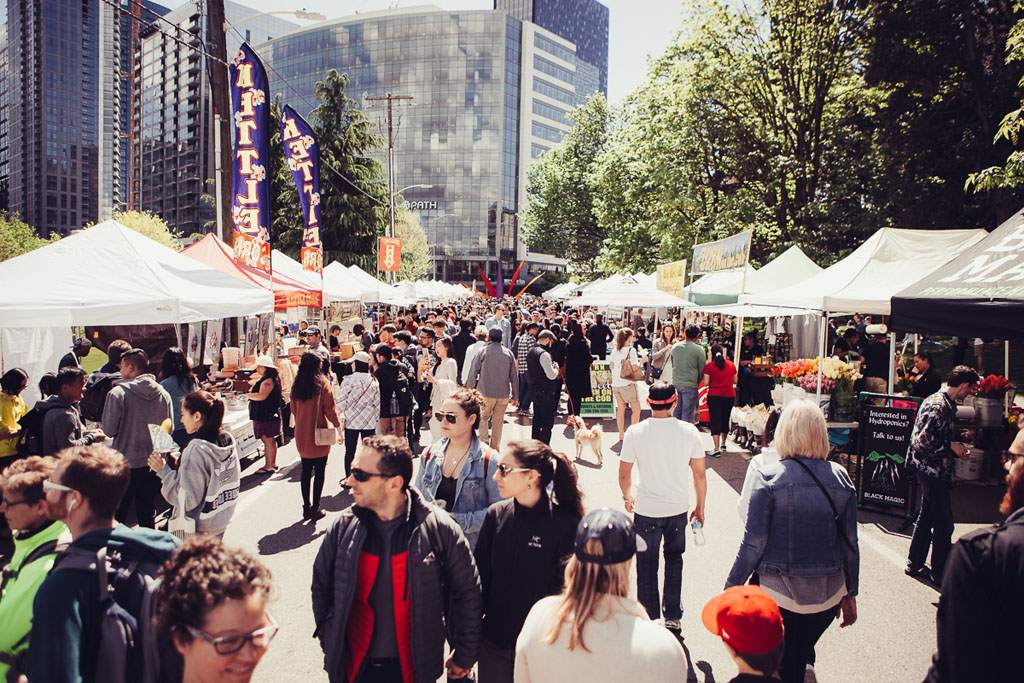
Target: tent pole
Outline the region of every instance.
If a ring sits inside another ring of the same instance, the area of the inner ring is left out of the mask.
[[[1004,376],[1009,379],[1010,374],[1009,357],[1010,359],[1009,350],[1009,340],[1004,340]],[[1004,396],[1004,416],[1008,416],[1010,404],[1008,399],[1009,393]]]
[[[919,336],[916,332],[914,335],[914,353],[916,356],[919,350]]]
[[[735,335],[734,350],[734,363],[738,371],[739,367],[742,338],[742,328],[744,320],[744,316],[737,316],[737,327]]]
[[[822,312],[819,322],[819,336],[818,345],[819,355],[817,377],[816,401],[819,408],[821,404],[822,374],[822,367],[825,356],[825,332],[827,324],[827,312]]]
[[[896,346],[895,333],[890,331],[889,336],[889,358],[887,393],[893,394],[895,380],[895,348]]]

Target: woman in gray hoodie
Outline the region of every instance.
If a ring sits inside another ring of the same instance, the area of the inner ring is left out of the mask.
[[[221,429],[225,409],[224,402],[204,390],[188,394],[182,401],[182,424],[192,437],[178,460],[176,469],[169,466],[162,456],[154,453],[149,457],[148,464],[161,480],[161,495],[177,508],[180,489],[184,491],[185,515],[195,521],[196,532],[212,536],[222,537],[233,514],[239,491],[240,469],[234,439]]]

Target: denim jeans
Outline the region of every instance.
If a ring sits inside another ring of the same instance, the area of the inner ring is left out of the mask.
[[[524,372],[519,374],[519,404],[518,409],[522,411],[529,411],[531,404],[533,391],[526,372]]]
[[[689,422],[694,422],[693,416],[698,404],[698,388],[693,388],[676,386],[677,401],[673,413],[673,417]]]
[[[954,523],[951,499],[951,486],[938,478],[919,472],[915,472],[923,494],[919,513],[911,540],[908,558],[908,565],[915,567],[923,566],[927,557],[929,546],[932,546],[931,569],[934,578],[940,581],[951,547],[951,539],[954,528]]]
[[[814,650],[816,643],[835,619],[840,607],[836,606],[820,612],[808,614],[796,613],[780,608],[785,632],[784,639],[784,653],[778,672],[784,683],[803,683],[807,663],[813,664],[815,659]]]
[[[648,517],[638,514],[633,515],[636,532],[647,543],[647,551],[637,553],[637,593],[639,602],[643,605],[652,621],[663,615],[666,620],[680,620],[682,615],[681,595],[682,571],[686,537],[687,513],[668,517]],[[658,552],[663,543],[665,565],[663,595],[659,601],[658,577],[659,561]]]

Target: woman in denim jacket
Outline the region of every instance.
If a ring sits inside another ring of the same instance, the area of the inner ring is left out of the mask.
[[[434,410],[433,417],[441,423],[442,438],[435,442],[425,451],[413,484],[426,500],[446,509],[463,529],[471,546],[474,547],[488,507],[502,498],[492,477],[498,462],[499,452],[478,441],[477,434],[483,403],[482,395],[476,389],[460,388],[443,401],[439,410]]]
[[[775,442],[780,461],[755,474],[743,540],[725,586],[744,584],[756,570],[761,587],[779,604],[785,629],[784,652],[779,672],[783,682],[801,683],[815,643],[841,611],[841,628],[853,624],[857,619],[856,603],[859,581],[856,492],[850,477],[842,467],[826,460],[829,448],[825,422],[821,411],[809,400],[799,400],[788,405],[779,419]],[[831,505],[814,478],[822,484],[839,515],[838,525]]]

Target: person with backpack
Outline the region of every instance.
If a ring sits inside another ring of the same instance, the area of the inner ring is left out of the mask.
[[[19,433],[21,429],[19,422],[29,411],[21,395],[28,385],[28,373],[20,368],[13,368],[0,376],[0,465],[6,464],[18,454]]]
[[[197,536],[187,541],[159,571],[160,586],[154,598],[157,634],[160,640],[172,641],[183,662],[182,682],[203,681],[229,681],[233,683],[245,683],[250,680],[256,667],[280,628],[266,609],[273,589],[270,572],[255,556],[237,549],[225,547],[219,539]]]
[[[391,418],[380,418],[382,395],[376,378],[370,374],[370,355],[360,350],[351,358],[352,372],[344,377],[338,390],[338,409],[343,413],[345,450],[344,459],[346,478],[350,472],[351,466],[360,439],[375,435],[378,421]],[[395,435],[402,437],[404,430]]]
[[[73,447],[63,451],[50,477],[42,482],[48,517],[65,521],[73,539],[37,592],[33,603],[32,634],[25,670],[29,681],[53,683],[75,682],[102,683],[145,670],[171,671],[176,663],[157,654],[154,632],[146,616],[151,608],[157,572],[179,543],[171,534],[147,528],[129,528],[115,521],[115,512],[131,481],[131,469],[122,454],[103,445]],[[114,592],[103,596],[99,586],[110,586]]]
[[[161,492],[165,500],[175,507],[174,517],[183,515],[194,521],[195,532],[222,538],[227,526],[233,515],[239,492],[240,468],[234,438],[222,428],[225,405],[222,400],[205,391],[197,391],[185,396],[182,405],[182,420],[191,438],[174,468],[159,453],[151,453],[148,459],[148,465],[161,481]]]
[[[483,396],[476,389],[460,388],[445,400],[434,414],[434,419],[439,422],[443,436],[424,451],[414,484],[424,499],[441,507],[451,514],[464,531],[471,547],[475,547],[479,532],[489,506],[503,498],[492,476],[497,466],[499,455],[497,451],[482,443],[476,435],[483,405]]]
[[[406,365],[398,360],[399,353],[383,342],[373,347],[373,356],[376,366],[374,374],[379,388],[379,421],[381,435],[393,435],[405,438],[406,430],[405,420],[412,410],[412,398]],[[346,460],[348,463],[348,450],[346,446]]]
[[[181,403],[185,396],[201,389],[189,363],[185,352],[179,347],[171,347],[165,353],[162,359],[160,378],[160,384],[167,392],[171,400],[173,426],[171,434],[174,441],[180,449],[184,449],[188,442],[188,433],[182,423]]]
[[[66,448],[76,446],[89,445],[105,436],[101,430],[84,430],[76,404],[81,400],[85,387],[87,374],[80,366],[68,366],[60,369],[57,375],[58,394],[34,406],[33,410],[39,410],[43,415],[41,428],[42,455],[54,455]]]
[[[164,420],[172,417],[171,399],[167,391],[157,383],[154,375],[149,372],[149,357],[142,349],[134,348],[122,355],[120,365],[122,379],[110,390],[105,401],[102,420],[103,432],[113,438],[112,447],[123,455],[131,470],[130,484],[117,511],[117,519],[123,522],[127,519],[129,508],[134,505],[138,525],[154,528],[154,500],[159,491],[160,482],[147,466],[147,459],[154,449],[148,425],[161,425]]]
[[[53,566],[63,535],[67,533],[67,528],[62,522],[49,519],[42,483],[51,475],[57,461],[53,458],[31,456],[16,461],[0,473],[0,509],[14,533],[14,553],[10,563],[4,570],[0,584],[0,681],[16,680],[24,671],[24,660],[28,650],[32,620],[32,608],[35,594]]]
[[[133,348],[129,343],[123,340],[114,340],[107,347],[108,362],[92,373],[87,380],[85,392],[78,408],[84,420],[100,423],[105,405],[106,397],[117,381],[121,380],[120,367],[121,356]]]
[[[355,502],[338,516],[325,537],[314,564],[311,591],[316,636],[325,654],[325,668],[332,683],[371,681],[375,683],[435,683],[446,669],[449,679],[468,677],[477,658],[480,640],[481,598],[479,578],[468,540],[454,520],[426,502],[417,490],[410,488],[414,456],[405,441],[395,436],[377,436],[365,438],[354,459],[348,482]],[[444,661],[446,631],[451,648],[451,655]]]

